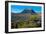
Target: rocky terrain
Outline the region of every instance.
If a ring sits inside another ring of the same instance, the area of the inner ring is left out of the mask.
[[[11,28],[28,28],[37,27],[41,27],[41,16],[34,11],[35,10],[29,9],[25,9],[20,13],[11,13]],[[28,26],[27,27],[27,25],[28,25]]]

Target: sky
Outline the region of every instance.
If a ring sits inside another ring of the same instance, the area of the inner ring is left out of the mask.
[[[42,7],[40,6],[27,6],[15,5],[11,5],[11,12],[16,13],[20,13],[25,9],[29,8],[33,10],[37,13],[41,13],[41,11]]]

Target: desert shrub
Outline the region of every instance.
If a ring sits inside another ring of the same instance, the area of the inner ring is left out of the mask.
[[[37,27],[38,26],[37,23],[32,23],[31,21],[28,25],[28,29],[29,28]]]
[[[32,15],[28,16],[28,20],[27,18],[28,21],[26,21],[19,17],[18,20],[19,18],[19,22],[17,24],[17,28],[34,28],[39,26],[41,25],[36,24],[38,23],[34,21],[37,20],[39,20],[39,16],[37,15]],[[14,21],[15,23],[15,20]],[[15,24],[15,26],[16,26],[16,25]]]
[[[36,27],[41,26],[37,24],[37,20],[39,20],[39,16],[37,15],[31,15],[30,17],[29,15],[28,23],[29,21],[28,27]]]
[[[18,28],[22,28],[27,26],[25,25],[27,25],[25,21],[21,20],[20,20],[18,24]]]
[[[34,21],[32,20],[36,20],[40,17],[37,15],[31,15],[29,18],[29,20]]]

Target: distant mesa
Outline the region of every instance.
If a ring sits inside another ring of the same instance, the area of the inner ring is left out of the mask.
[[[21,13],[26,13],[35,14],[37,13],[33,10],[29,8],[28,9],[24,9]]]
[[[19,14],[32,14],[30,15],[35,14],[37,14],[34,10],[28,8],[24,9],[21,13],[12,13],[12,15]]]

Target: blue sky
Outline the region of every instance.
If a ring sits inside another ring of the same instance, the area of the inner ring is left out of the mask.
[[[40,13],[42,8],[41,6],[27,6],[15,5],[11,5],[11,12],[16,13],[21,13],[24,9],[29,8],[34,10],[35,12]]]

